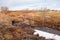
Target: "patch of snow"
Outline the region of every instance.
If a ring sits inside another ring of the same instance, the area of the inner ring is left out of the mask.
[[[44,37],[47,39],[52,38],[56,40],[60,40],[60,36],[55,34],[50,33],[38,30],[35,29],[35,31],[34,35],[40,34],[38,35]]]

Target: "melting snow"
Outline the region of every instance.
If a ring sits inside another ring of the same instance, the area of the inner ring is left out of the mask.
[[[58,35],[46,32],[38,30],[35,29],[35,31],[34,35],[39,34],[39,36],[45,37],[47,39],[52,38],[56,40],[60,40],[60,35]]]

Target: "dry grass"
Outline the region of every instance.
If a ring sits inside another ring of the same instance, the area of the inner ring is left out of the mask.
[[[10,20],[9,16],[10,18],[11,16],[11,20],[19,22],[17,23],[20,24],[20,22],[23,22],[21,23],[33,26],[37,26],[42,27],[46,26],[52,28],[60,30],[60,12],[58,11],[45,11],[47,12],[41,11],[43,12],[39,11],[25,11],[21,10],[23,11],[9,11],[7,14],[9,17],[5,17],[4,15],[5,18],[9,18]],[[29,22],[27,21],[26,23],[26,20],[29,20]],[[44,14],[43,15],[43,13],[44,13]],[[1,17],[0,16],[0,18],[1,18]],[[6,21],[7,21],[7,20],[6,19]]]

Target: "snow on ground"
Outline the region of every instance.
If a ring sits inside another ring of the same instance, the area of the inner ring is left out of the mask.
[[[45,37],[47,39],[52,38],[56,40],[60,40],[60,35],[58,35],[46,32],[38,30],[35,29],[35,31],[34,35],[39,34],[39,36]]]

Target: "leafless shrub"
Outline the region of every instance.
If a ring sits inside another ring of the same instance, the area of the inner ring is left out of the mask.
[[[1,12],[6,14],[8,11],[8,7],[1,7]]]

